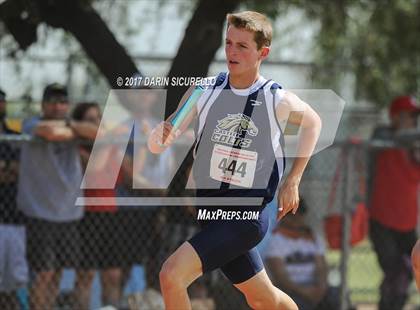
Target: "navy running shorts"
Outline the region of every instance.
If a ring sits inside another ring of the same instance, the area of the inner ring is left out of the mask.
[[[269,223],[269,209],[260,206],[255,208],[245,207],[246,211],[259,211],[259,215],[258,219],[246,220],[235,219],[227,220],[213,220],[199,221],[203,229],[199,232],[188,241],[193,247],[201,259],[203,273],[204,273],[220,268],[226,277],[234,284],[239,284],[249,279],[259,272],[264,268],[261,258],[256,246],[264,237],[268,229]],[[208,207],[207,210],[216,210],[218,207]]]

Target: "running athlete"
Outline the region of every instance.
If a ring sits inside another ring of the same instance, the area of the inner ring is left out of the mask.
[[[297,146],[297,156],[278,194],[278,220],[289,212],[296,212],[299,202],[298,188],[305,168],[319,136],[322,121],[311,107],[292,93],[285,91],[276,83],[261,76],[259,70],[261,63],[269,55],[273,29],[268,19],[260,13],[248,11],[228,15],[225,48],[228,72],[218,75],[213,86],[204,91],[193,112],[198,121],[192,173],[199,197],[232,197],[241,198],[261,197],[261,202],[251,206],[218,206],[213,208],[228,210],[258,210],[259,218],[254,220],[201,220],[202,230],[189,240],[183,243],[163,264],[160,274],[160,281],[166,309],[191,309],[187,287],[204,273],[220,268],[233,285],[244,294],[249,305],[254,309],[298,309],[291,298],[272,284],[265,270],[260,256],[255,247],[263,238],[268,228],[268,210],[264,207],[274,196],[284,170],[283,135],[279,123],[285,121],[302,129]],[[170,123],[173,114],[167,121],[162,123],[153,130],[147,142],[151,153],[161,153],[188,127],[189,118],[179,130],[174,130]],[[180,103],[179,109],[188,96],[188,91]],[[206,208],[199,206],[199,211]]]

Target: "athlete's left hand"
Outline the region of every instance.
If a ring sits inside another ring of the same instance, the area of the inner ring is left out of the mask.
[[[278,210],[277,219],[278,221],[291,211],[295,214],[299,206],[299,193],[298,188],[300,182],[286,179],[284,183],[280,189],[278,196]]]

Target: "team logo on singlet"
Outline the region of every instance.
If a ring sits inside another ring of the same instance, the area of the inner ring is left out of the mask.
[[[246,148],[250,146],[252,142],[252,139],[244,138],[247,135],[255,137],[258,133],[258,129],[254,123],[251,118],[241,113],[235,114],[228,114],[228,116],[222,119],[217,121],[216,129],[214,131],[211,139],[213,142],[226,144],[232,146],[239,146],[243,148]]]

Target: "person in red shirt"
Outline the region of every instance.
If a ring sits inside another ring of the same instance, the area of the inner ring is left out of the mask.
[[[410,253],[416,241],[416,231],[418,207],[418,194],[420,179],[420,162],[418,158],[418,151],[400,148],[372,150],[370,156],[373,161],[369,166],[371,170],[369,174],[370,236],[380,266],[384,273],[384,277],[380,289],[381,296],[379,303],[379,310],[391,309],[395,310],[402,309],[408,297],[408,288],[413,276],[410,261]],[[390,107],[391,127],[376,128],[373,135],[372,140],[391,140],[402,130],[415,129],[420,110],[414,98],[407,96],[402,96],[393,100]]]

